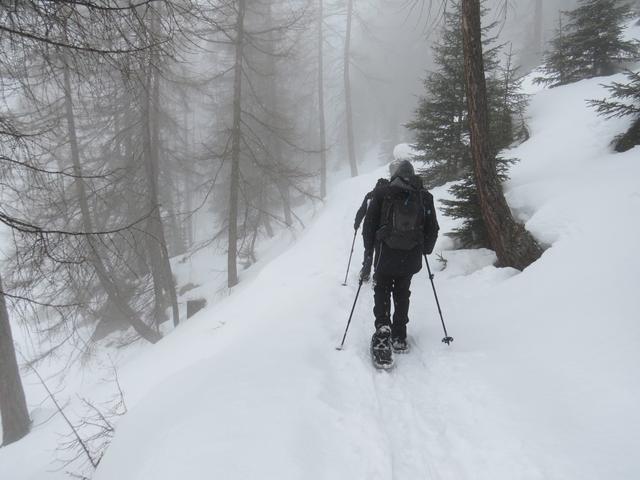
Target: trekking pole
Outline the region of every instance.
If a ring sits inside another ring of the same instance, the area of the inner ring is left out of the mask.
[[[355,308],[359,295],[363,282],[363,281],[364,280],[360,279],[356,295],[348,320],[344,334],[340,346],[336,347],[337,350],[342,350],[344,345],[347,334],[352,318]]]
[[[346,286],[347,284],[347,279],[349,271],[355,244],[355,243],[358,230],[357,228],[354,233],[354,236],[351,248],[347,269],[345,276],[344,283],[343,281],[342,286]]]
[[[428,271],[434,295],[439,313],[441,320],[445,336],[441,341],[449,346],[454,339],[448,335],[442,313],[434,282],[434,276],[431,271],[427,257],[426,253],[424,256]]]

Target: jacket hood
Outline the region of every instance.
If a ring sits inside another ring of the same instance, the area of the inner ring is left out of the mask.
[[[377,182],[375,188],[377,188],[382,187],[389,184],[391,182],[385,178],[379,178]]]

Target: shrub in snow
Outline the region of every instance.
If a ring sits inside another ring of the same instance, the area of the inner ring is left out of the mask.
[[[612,82],[612,84],[604,87],[611,93],[611,97],[607,99],[589,101],[590,105],[596,108],[599,114],[609,118],[632,116],[634,120],[630,129],[625,133],[616,138],[615,143],[615,150],[619,152],[624,152],[640,144],[640,73],[636,72],[628,71],[626,73],[629,83]]]

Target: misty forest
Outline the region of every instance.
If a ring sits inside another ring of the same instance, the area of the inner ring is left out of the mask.
[[[0,472],[1,480],[115,479],[486,479],[631,480],[640,476],[635,454],[640,446],[638,284],[640,225],[640,0],[1,0],[0,5]],[[419,220],[413,221],[412,199],[419,199]]]

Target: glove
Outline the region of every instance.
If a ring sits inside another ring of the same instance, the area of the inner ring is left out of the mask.
[[[365,282],[369,281],[370,277],[373,259],[373,252],[368,250],[365,253],[360,274],[360,281]]]

